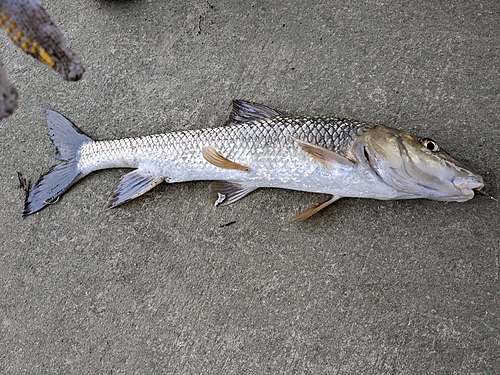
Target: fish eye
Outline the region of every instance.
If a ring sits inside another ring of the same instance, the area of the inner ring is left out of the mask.
[[[424,147],[433,152],[441,151],[440,150],[440,148],[437,143],[433,140],[429,138],[419,138],[418,140]]]

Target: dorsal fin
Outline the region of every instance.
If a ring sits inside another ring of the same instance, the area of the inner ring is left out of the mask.
[[[275,110],[264,105],[247,101],[241,100],[233,100],[233,106],[232,111],[228,120],[225,125],[235,125],[248,122],[255,120],[260,119],[274,118],[282,115],[281,113]]]

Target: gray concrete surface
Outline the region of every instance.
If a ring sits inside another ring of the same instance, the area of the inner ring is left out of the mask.
[[[499,199],[500,1],[468,1],[256,1],[202,0],[147,1],[45,0],[45,7],[66,35],[72,48],[84,58],[87,70],[82,81],[71,84],[15,48],[5,37],[0,40],[6,72],[20,93],[20,109],[10,118],[0,122],[0,373],[148,374],[167,373],[240,373],[499,374],[500,315],[499,272],[499,202],[483,196],[458,205],[423,200],[386,202],[345,198],[304,223],[289,224],[286,219],[324,198],[318,195],[279,190],[259,190],[231,207],[215,209],[208,203],[208,182],[163,185],[129,204],[110,211],[105,206],[123,170],[97,172],[76,184],[58,203],[33,216],[22,219],[23,191],[18,187],[17,172],[33,180],[54,164],[52,147],[45,131],[44,108],[60,111],[97,140],[219,125],[226,119],[232,98],[254,100],[293,114],[340,115],[389,125],[434,138],[448,151],[484,174],[487,193]]]

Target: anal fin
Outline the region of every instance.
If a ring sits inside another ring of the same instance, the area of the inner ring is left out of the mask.
[[[224,205],[228,205],[233,203],[241,199],[250,193],[258,188],[258,187],[233,182],[223,181],[214,181],[211,185],[210,190],[211,188],[210,197],[211,201],[215,206]]]
[[[337,153],[323,147],[316,145],[310,143],[299,139],[294,137],[291,138],[298,143],[298,145],[314,159],[329,168],[339,165],[347,168],[351,168],[355,165],[353,162]]]
[[[244,171],[249,172],[249,167],[240,164],[232,161],[226,158],[222,155],[212,146],[207,146],[202,148],[202,154],[205,159],[210,163],[218,167],[226,169],[231,169]]]
[[[328,206],[343,197],[332,195],[332,197],[326,201],[311,207],[308,209],[294,216],[290,219],[291,222],[300,221],[304,220],[310,217],[324,208]]]
[[[113,195],[108,204],[108,208],[112,208],[136,198],[150,190],[160,183],[165,180],[165,176],[156,176],[151,174],[151,173],[138,170],[135,170],[122,177]]]

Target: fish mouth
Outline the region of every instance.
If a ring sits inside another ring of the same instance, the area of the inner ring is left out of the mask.
[[[476,188],[472,189],[476,195],[485,196],[486,194],[485,192],[480,189],[482,188]]]
[[[454,178],[452,182],[455,187],[462,190],[466,189],[469,190],[480,190],[484,185],[482,178],[473,176],[469,176],[471,177],[460,177]]]
[[[484,185],[482,178],[479,176],[471,176],[467,177],[458,177],[452,180],[452,184],[466,196],[472,198],[476,194],[480,195],[484,195],[485,193],[481,191]]]

